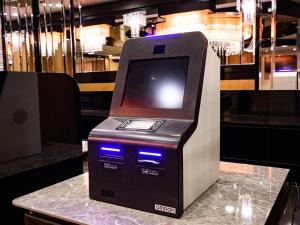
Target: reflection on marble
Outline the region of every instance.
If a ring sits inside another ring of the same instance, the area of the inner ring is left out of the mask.
[[[42,145],[42,153],[33,155],[5,162],[0,163],[0,179],[5,178],[36,169],[44,167],[67,160],[83,156],[82,149],[81,145],[58,143],[50,142]]]
[[[221,162],[220,167],[220,179],[188,208],[180,219],[175,219],[118,206],[95,201],[89,199],[88,190],[88,173],[76,177],[54,185],[24,196],[14,200],[13,204],[19,207],[55,217],[79,224],[120,225],[188,225],[194,224],[209,225],[264,225],[267,218],[288,173],[287,169],[276,168]]]

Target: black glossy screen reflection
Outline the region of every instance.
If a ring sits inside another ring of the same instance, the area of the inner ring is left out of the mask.
[[[133,108],[154,108],[177,109],[182,108],[186,78],[187,76],[189,57],[185,57],[163,58],[153,59],[133,60],[129,62],[126,85],[122,103],[122,107]]]

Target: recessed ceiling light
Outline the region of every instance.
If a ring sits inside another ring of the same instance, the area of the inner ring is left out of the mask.
[[[285,48],[289,46],[287,45],[282,45],[281,47]]]

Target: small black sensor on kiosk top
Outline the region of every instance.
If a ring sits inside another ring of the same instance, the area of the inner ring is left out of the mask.
[[[89,185],[90,198],[101,201],[159,214],[177,218],[181,216],[184,210],[218,179],[219,163],[220,121],[220,93],[219,89],[220,69],[220,61],[201,32],[184,33],[159,36],[153,36],[128,40],[124,45],[121,56],[109,117],[91,131],[88,139]]]

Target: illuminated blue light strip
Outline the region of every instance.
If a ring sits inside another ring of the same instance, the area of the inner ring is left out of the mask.
[[[152,35],[145,36],[145,38],[153,38],[166,37],[170,37],[179,35],[181,33],[172,33],[170,34],[166,34]]]
[[[159,153],[154,153],[150,152],[140,151],[139,154],[142,155],[153,156],[157,157],[161,157],[163,155]]]
[[[101,150],[105,151],[116,152],[120,152],[121,150],[117,148],[103,147],[101,147]]]
[[[278,72],[291,72],[293,70],[287,69],[282,69],[278,70]]]

